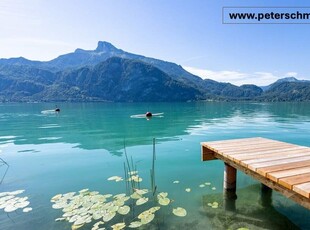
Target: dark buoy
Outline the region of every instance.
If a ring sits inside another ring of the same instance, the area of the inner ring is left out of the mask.
[[[145,116],[148,117],[152,117],[152,113],[150,112],[146,112]]]

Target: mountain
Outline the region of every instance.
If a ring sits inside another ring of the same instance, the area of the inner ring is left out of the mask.
[[[183,101],[203,99],[203,94],[194,88],[183,84],[175,80],[170,76],[156,67],[138,60],[133,60],[115,57],[113,57],[92,67],[84,67],[73,70],[61,71],[54,74],[45,70],[41,70],[50,75],[50,81],[45,81],[40,76],[41,71],[33,74],[38,76],[36,80],[31,80],[27,74],[23,77],[16,75],[10,78],[1,76],[0,97],[5,98],[10,101]],[[26,73],[33,71],[33,67],[23,67]]]
[[[279,79],[277,81],[267,86],[261,86],[260,88],[264,89],[262,90],[265,91],[266,91],[271,88],[271,87],[284,82],[310,82],[310,81],[304,80],[299,80],[294,77],[287,77]]]
[[[223,83],[208,79],[204,79],[204,87],[210,91],[210,93],[221,97],[224,98],[232,100],[235,99],[244,99],[244,100],[248,99],[252,99],[257,96],[260,96],[263,92],[263,91],[260,87],[253,85],[243,85],[239,87],[229,83]]]
[[[117,48],[108,42],[99,41],[96,49],[90,50],[76,49],[74,52],[62,55],[50,61],[32,61],[22,57],[6,59],[0,59],[0,101],[181,101],[204,100],[222,100],[226,101],[237,100],[282,101],[293,100],[310,100],[308,96],[309,85],[307,81],[301,81],[294,78],[281,79],[271,85],[263,87],[252,85],[243,85],[239,87],[229,83],[223,83],[208,79],[204,80],[186,71],[181,66],[174,63],[130,53]]]
[[[264,93],[258,100],[265,101],[273,101],[271,102],[280,101],[310,101],[310,81],[302,81],[296,80],[298,81],[281,81],[273,83],[271,87],[267,90]]]

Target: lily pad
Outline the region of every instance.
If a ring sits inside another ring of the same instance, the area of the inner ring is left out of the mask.
[[[172,182],[174,183],[175,184],[181,183],[177,180]]]
[[[26,213],[32,211],[32,208],[30,207],[26,207],[28,208],[24,208],[22,211]]]
[[[117,176],[114,176],[110,177],[106,180],[112,181],[113,180],[117,182],[124,180],[121,178],[123,177]]]
[[[141,205],[145,203],[150,199],[143,197],[141,198],[140,198],[136,201],[136,205]]]
[[[6,212],[12,212],[18,209],[18,208],[13,205],[9,205],[5,207],[4,210]]]
[[[116,214],[115,212],[108,212],[106,211],[103,215],[103,221],[106,222],[111,221],[109,220],[113,219]]]
[[[149,215],[143,216],[145,217],[141,219],[141,223],[144,224],[148,224],[149,223],[154,219],[155,215],[153,213],[149,213]]]
[[[170,199],[166,197],[159,199],[158,202],[159,204],[165,206],[169,204],[170,203]]]
[[[122,215],[125,215],[129,213],[130,209],[130,207],[126,205],[125,206],[119,207],[118,211],[117,212]]]
[[[148,191],[147,189],[136,189],[135,192],[140,195],[143,195],[149,192]]]
[[[140,199],[142,196],[135,192],[130,196],[132,199]]]
[[[133,223],[132,221],[128,227],[131,228],[137,228],[143,225],[140,221],[134,221]]]
[[[191,192],[191,189],[190,188],[186,188],[185,191],[187,192]]]
[[[178,208],[173,209],[173,214],[180,217],[183,217],[187,215],[187,213],[185,209],[180,207],[176,207]]]
[[[125,223],[118,223],[116,224],[115,224],[111,226],[113,230],[120,230],[126,227]]]

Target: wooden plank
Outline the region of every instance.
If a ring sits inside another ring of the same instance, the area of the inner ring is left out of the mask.
[[[288,170],[279,171],[275,172],[267,173],[267,178],[268,178],[276,182],[278,182],[279,179],[284,177],[288,177],[296,175],[302,175],[300,174],[310,173],[310,166],[304,166],[306,167],[302,167]]]
[[[273,145],[269,146],[265,146],[261,147],[260,146],[254,147],[247,146],[247,149],[237,149],[239,150],[231,149],[230,151],[226,151],[220,148],[214,148],[206,145],[202,145],[205,147],[209,149],[217,152],[221,154],[231,158],[231,159],[235,158],[235,154],[247,155],[249,153],[255,154],[256,155],[260,153],[262,153],[266,151],[267,153],[272,150],[274,151],[278,150],[279,151],[287,149],[289,147],[281,146],[277,144],[277,146]],[[307,148],[305,147],[299,147],[298,149]]]
[[[250,146],[255,146],[271,144],[277,144],[279,143],[274,143],[271,141],[270,140],[267,144],[264,140],[263,142],[259,141],[250,141],[248,142],[244,142],[246,143],[240,142],[231,143],[221,144],[215,144],[204,142],[203,145],[208,147],[208,148],[220,150],[220,149],[227,150],[231,149],[232,148],[242,148],[240,149],[246,148]]]
[[[219,159],[226,163],[250,176],[269,187],[274,190],[279,192],[286,197],[291,199],[301,205],[308,209],[310,209],[310,203],[308,198],[303,195],[285,187],[267,178],[262,176],[255,172],[239,164],[234,163],[234,162],[227,158],[215,152],[214,151],[214,156]]]
[[[289,177],[281,178],[279,180],[279,184],[290,189],[293,189],[293,186],[298,184],[307,183],[305,182],[310,182],[310,173],[305,173],[307,174],[303,174]]]
[[[277,165],[292,163],[297,162],[303,161],[310,160],[310,156],[307,155],[305,156],[294,158],[290,158],[279,160],[263,162],[247,165],[249,164],[243,164],[241,161],[241,165],[245,165],[250,169],[254,171],[256,171],[260,168],[262,168]]]
[[[265,149],[269,148],[272,149],[283,148],[287,148],[296,147],[296,145],[280,143],[268,142],[270,143],[257,143],[242,145],[231,145],[223,147],[221,146],[212,146],[212,147],[217,149],[223,151],[228,154],[229,153],[237,152],[238,151],[240,155],[243,151],[254,151],[257,149]]]
[[[310,152],[308,151],[305,152],[297,153],[285,155],[279,156],[270,157],[266,158],[256,159],[241,161],[240,164],[250,167],[250,165],[251,165],[263,162],[274,161],[282,160],[287,159],[299,157],[306,156],[310,156]],[[255,170],[254,168],[253,170]]]
[[[238,143],[243,142],[247,142],[263,140],[268,140],[270,139],[266,139],[261,137],[253,137],[251,138],[246,138],[236,139],[232,139],[216,141],[205,142],[201,143],[204,145],[205,144],[210,145],[225,144]]]
[[[202,161],[205,161],[217,159],[214,157],[214,151],[211,150],[204,146],[200,147],[202,148]]]
[[[310,148],[308,147],[301,146],[259,137],[260,138],[252,138],[228,140],[211,142],[205,142],[201,143],[202,147],[202,156],[203,160],[219,159],[232,167],[237,169],[249,175],[269,187],[279,192],[303,206],[310,209]]]
[[[241,156],[240,155],[237,157],[234,155],[230,156],[233,158],[237,160],[238,161],[242,161],[254,159],[267,159],[267,160],[272,157],[279,156],[290,156],[303,152],[310,152],[308,148],[304,147],[305,148],[302,148],[291,150],[282,149],[278,150],[264,152],[263,151],[255,154],[249,155],[246,154]]]
[[[261,153],[262,154],[274,153],[278,152],[282,152],[284,150],[282,149],[272,149],[268,150],[260,151],[259,153],[257,152],[256,151],[251,153],[247,152],[246,153],[247,156],[256,155]],[[285,151],[291,151],[295,150],[304,149],[308,147],[299,146],[295,146],[297,147],[284,148],[287,150]],[[239,156],[244,156],[244,153],[240,154],[229,154],[229,155],[234,157],[235,158],[239,159]]]
[[[294,191],[308,198],[310,198],[310,182],[306,182],[308,183],[298,184],[300,185],[294,185],[293,187],[293,191]]]
[[[284,170],[298,168],[298,167],[309,166],[310,164],[310,160],[305,160],[307,161],[302,161],[286,163],[284,164],[274,165],[266,167],[259,168],[255,171],[258,171],[256,172],[263,176],[266,176],[267,173]]]
[[[280,160],[270,161],[263,162],[247,165],[246,166],[250,169],[254,171],[256,171],[260,168],[271,166],[279,165],[289,163],[299,162],[301,161],[310,160],[310,155],[308,155],[304,156],[295,158],[289,158]],[[242,163],[241,165],[243,165]]]

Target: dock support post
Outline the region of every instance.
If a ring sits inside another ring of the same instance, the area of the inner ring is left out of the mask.
[[[264,207],[270,207],[272,203],[272,189],[267,186],[263,184],[261,184],[261,205]]]
[[[237,170],[233,167],[226,163],[225,162],[224,177],[224,186],[223,184],[224,190],[224,206],[225,210],[231,211],[235,211],[236,210],[235,201],[237,199],[236,190],[236,182]]]

